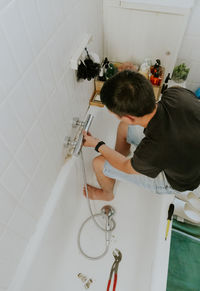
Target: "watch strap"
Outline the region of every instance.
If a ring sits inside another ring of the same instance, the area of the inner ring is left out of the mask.
[[[101,141],[100,142],[99,141],[95,147],[95,151],[99,152],[100,145],[101,146],[105,144],[105,142]]]

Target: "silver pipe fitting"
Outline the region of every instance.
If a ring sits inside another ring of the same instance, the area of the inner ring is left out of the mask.
[[[69,155],[79,156],[81,149],[82,149],[83,135],[82,131],[85,130],[87,133],[89,129],[93,120],[94,116],[93,116],[90,114],[89,114],[86,119],[85,121],[80,121],[78,117],[73,118],[72,127],[74,128],[78,127],[78,130],[74,138],[72,140],[71,137],[65,137],[64,144],[65,149],[66,147],[66,157],[71,156]]]
[[[79,156],[81,148],[82,148],[83,136],[82,130],[83,131],[84,129],[87,133],[88,132],[94,117],[95,116],[93,116],[90,114],[89,114],[83,126],[81,126],[82,128],[76,144],[73,155],[78,156]]]

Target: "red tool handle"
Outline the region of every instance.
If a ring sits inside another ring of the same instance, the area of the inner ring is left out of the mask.
[[[111,279],[109,279],[107,287],[107,291],[109,291],[111,282]]]
[[[116,289],[117,281],[117,273],[115,273],[114,278],[113,291],[117,290]]]
[[[117,290],[116,289],[117,281],[117,273],[116,275],[115,273],[114,278],[113,291]],[[110,290],[111,280],[112,279],[109,279],[107,287],[107,291],[109,291]]]

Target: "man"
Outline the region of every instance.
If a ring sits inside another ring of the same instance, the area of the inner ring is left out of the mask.
[[[118,128],[116,144],[115,150],[111,149],[103,142],[84,132],[84,146],[95,148],[101,155],[95,158],[93,162],[93,167],[99,184],[101,189],[88,185],[89,199],[111,201],[114,197],[113,190],[115,179],[130,181],[155,192],[160,194],[165,193],[175,193],[196,189],[200,183],[200,103],[193,93],[186,89],[179,87],[172,87],[165,91],[160,101],[156,105],[153,89],[151,83],[144,77],[141,74],[129,71],[123,71],[106,81],[101,91],[100,95],[102,103],[121,121]],[[127,158],[130,150],[130,144],[134,144],[137,146],[132,158]]]

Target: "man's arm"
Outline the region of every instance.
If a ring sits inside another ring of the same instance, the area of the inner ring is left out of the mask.
[[[103,144],[99,149],[99,153],[115,168],[128,174],[140,174],[134,170],[131,164],[131,160],[126,158],[126,157],[114,150],[108,147],[107,145]],[[95,148],[95,147],[100,140],[93,137],[85,132],[83,133],[84,137],[84,140],[83,145],[87,147],[91,147]]]

